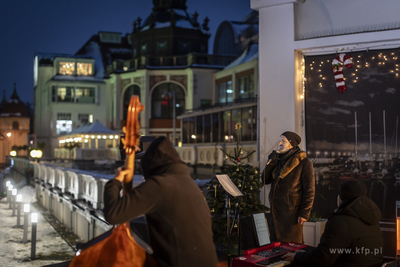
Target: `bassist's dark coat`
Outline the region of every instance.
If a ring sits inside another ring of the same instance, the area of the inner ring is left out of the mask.
[[[139,215],[145,214],[148,224],[150,240],[158,263],[158,267],[213,267],[217,266],[217,258],[211,228],[210,210],[200,189],[191,177],[188,167],[182,160],[170,141],[165,138],[158,138],[150,146],[143,157],[141,162],[143,171],[146,181],[121,198],[119,194],[122,184],[115,179],[110,180],[105,187],[104,199],[105,203],[104,214],[107,221],[112,224],[117,224],[125,222]]]
[[[285,162],[278,177],[276,173],[277,162],[276,160],[267,165],[262,173],[261,177],[265,184],[271,184],[271,188],[269,197],[271,212],[273,216],[277,240],[281,242],[292,242],[303,243],[303,226],[297,223],[299,216],[308,220],[314,199],[315,191],[315,182],[313,166],[311,161],[306,157],[306,153],[297,148],[293,155]]]

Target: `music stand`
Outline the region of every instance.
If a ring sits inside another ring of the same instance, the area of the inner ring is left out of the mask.
[[[230,231],[230,207],[230,198],[235,199],[243,196],[242,192],[235,185],[227,174],[223,174],[219,175],[215,175],[215,177],[224,189],[226,192],[226,198],[227,220],[227,248],[228,256],[227,254],[228,267],[230,267]]]

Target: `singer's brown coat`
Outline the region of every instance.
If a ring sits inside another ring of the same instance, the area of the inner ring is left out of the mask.
[[[280,173],[279,177],[276,177],[276,171],[277,161],[273,161],[266,166],[262,174],[262,178],[265,184],[271,184],[271,188],[269,196],[270,206],[274,221],[277,240],[281,242],[292,242],[303,243],[303,227],[297,223],[299,216],[308,220],[310,215],[314,199],[315,191],[315,182],[313,166],[311,161],[306,157],[306,153],[298,149],[285,163]]]

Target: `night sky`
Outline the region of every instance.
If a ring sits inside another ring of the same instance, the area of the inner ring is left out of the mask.
[[[38,1],[26,0],[18,0],[14,1],[0,1],[0,53],[1,62],[0,66],[1,94],[1,100],[5,89],[7,101],[10,97],[15,83],[17,83],[17,91],[22,101],[33,103],[33,62],[35,53],[40,52],[75,54],[91,36],[101,31],[120,32],[124,35],[132,31],[132,23],[139,15],[143,20],[150,14],[153,5],[151,0],[120,0],[114,1],[98,0],[94,1],[84,0],[72,0],[66,1],[42,0]],[[187,12],[192,15],[196,10],[199,14],[198,22],[202,23],[205,17],[208,16],[211,36],[209,42],[209,53],[212,53],[215,33],[221,22],[225,20],[241,21],[245,16],[251,12],[250,5],[250,0],[220,0],[216,1],[208,0],[197,1],[193,0],[187,0]]]
[[[335,54],[320,56],[309,56],[305,58],[306,77],[305,100],[306,108],[307,150],[313,152],[317,151],[321,153],[330,152],[355,152],[355,113],[357,113],[357,148],[359,156],[365,156],[369,151],[370,136],[369,131],[369,113],[371,113],[371,126],[372,152],[377,157],[384,152],[384,131],[386,127],[386,136],[387,154],[395,154],[396,130],[396,122],[400,114],[400,49],[389,50],[369,51],[347,53],[352,57],[353,64],[352,68],[343,68],[343,72],[347,89],[344,93],[339,93],[336,87],[332,66],[332,61],[336,55]],[[385,121],[382,117],[385,110]],[[400,143],[399,137],[397,142]]]

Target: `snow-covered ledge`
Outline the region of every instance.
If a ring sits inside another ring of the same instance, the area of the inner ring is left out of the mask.
[[[303,3],[306,1],[304,0],[251,0],[251,9],[258,10],[262,8],[280,5],[298,3]]]

